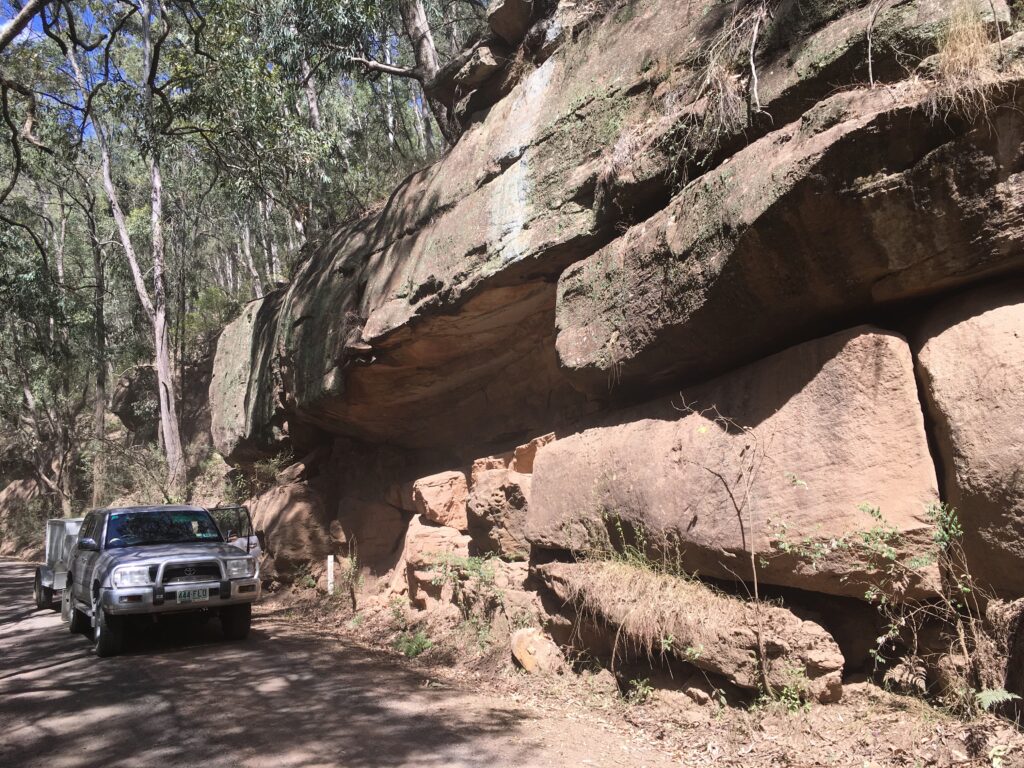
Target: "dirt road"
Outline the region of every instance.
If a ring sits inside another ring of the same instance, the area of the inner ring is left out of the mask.
[[[35,611],[31,598],[32,566],[0,558],[0,765],[6,768],[96,766],[297,766],[389,767],[394,766],[666,766],[673,763],[661,753],[591,725],[519,708],[486,695],[428,685],[427,680],[383,655],[330,640],[311,638],[289,629],[284,622],[257,619],[249,639],[239,644],[222,641],[217,621],[170,636],[167,630],[137,634],[124,656],[107,660],[95,659],[85,636],[71,636],[55,611]]]

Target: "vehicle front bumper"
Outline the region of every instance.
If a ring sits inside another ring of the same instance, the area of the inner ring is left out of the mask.
[[[162,586],[106,588],[101,591],[101,605],[110,615],[148,614],[178,612],[212,609],[253,602],[259,598],[261,591],[258,577],[193,583],[174,583]],[[209,599],[205,601],[177,603],[177,594],[179,590],[203,589],[209,589]]]

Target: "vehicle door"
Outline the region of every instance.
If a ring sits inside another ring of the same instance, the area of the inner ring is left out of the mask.
[[[93,564],[98,556],[98,552],[79,549],[79,544],[83,539],[91,538],[99,542],[100,530],[102,526],[102,515],[90,511],[83,522],[75,548],[72,570],[73,580],[73,595],[79,600],[87,603],[90,599],[90,577]]]
[[[260,546],[254,530],[248,509],[244,506],[220,506],[209,510],[221,531],[225,541],[247,553],[258,557],[260,553]]]

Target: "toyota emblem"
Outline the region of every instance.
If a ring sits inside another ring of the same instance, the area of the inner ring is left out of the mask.
[[[196,567],[192,566],[187,566],[184,570],[184,574],[189,577],[194,577],[197,573]]]

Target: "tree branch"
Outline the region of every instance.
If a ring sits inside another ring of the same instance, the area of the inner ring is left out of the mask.
[[[34,17],[43,10],[48,0],[28,0],[15,17],[5,24],[0,30],[0,53],[29,25]]]
[[[349,57],[349,63],[360,65],[366,72],[379,72],[393,76],[414,79],[422,82],[422,77],[416,69],[396,66],[383,63],[375,60],[358,57]]]

